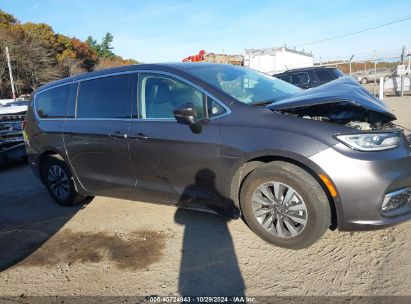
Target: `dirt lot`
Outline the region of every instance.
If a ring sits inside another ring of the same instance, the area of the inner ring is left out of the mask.
[[[299,251],[283,250],[267,244],[254,235],[241,220],[229,222],[222,217],[177,209],[173,207],[99,197],[86,206],[73,208],[59,207],[52,202],[45,189],[34,176],[26,164],[15,164],[0,168],[0,296],[11,295],[166,295],[189,294],[216,295],[220,294],[273,295],[411,295],[411,221],[385,230],[350,234],[329,231],[320,242],[308,249]],[[398,115],[400,124],[411,129],[411,97],[386,100]]]

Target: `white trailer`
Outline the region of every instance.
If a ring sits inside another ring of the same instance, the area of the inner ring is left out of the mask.
[[[314,65],[314,59],[312,54],[307,53],[286,48],[287,47],[281,47],[279,48],[251,49],[246,49],[244,59],[244,66],[269,74],[273,74],[285,71],[285,70],[299,68],[310,67]]]

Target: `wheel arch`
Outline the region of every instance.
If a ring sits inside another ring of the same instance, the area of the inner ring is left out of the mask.
[[[288,155],[274,154],[263,155],[254,157],[247,160],[240,165],[235,172],[231,182],[231,196],[236,206],[240,209],[239,197],[243,183],[248,175],[257,168],[272,162],[281,161],[293,164],[308,172],[320,185],[326,194],[330,205],[331,213],[331,224],[330,229],[335,230],[338,226],[338,218],[343,215],[338,212],[342,212],[338,206],[340,200],[338,195],[335,197],[332,196],[330,191],[324,182],[320,177],[320,174],[325,174],[330,181],[330,178],[322,171],[320,167],[308,159],[300,155],[295,155],[292,153],[288,153]]]
[[[80,194],[89,196],[93,195],[87,191],[81,184],[75,173],[72,168],[70,162],[65,159],[64,154],[56,149],[52,148],[47,148],[43,150],[38,158],[38,165],[40,172],[40,177],[42,182],[44,183],[44,176],[43,171],[42,169],[48,157],[54,157],[59,159],[65,162],[69,169],[73,178],[75,189]]]
[[[55,149],[51,148],[45,148],[40,154],[38,158],[38,166],[40,170],[40,177],[42,182],[44,183],[44,179],[43,168],[48,157],[52,156],[60,159],[64,161],[65,161],[63,157],[59,151]]]

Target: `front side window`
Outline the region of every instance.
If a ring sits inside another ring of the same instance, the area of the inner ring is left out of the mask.
[[[252,104],[264,102],[274,102],[301,91],[301,89],[293,85],[269,75],[245,68],[229,65],[212,65],[200,63],[187,68],[187,71],[198,78],[212,86],[223,91],[239,101],[246,104]]]
[[[118,76],[107,77],[84,81],[80,83],[77,100],[77,107],[76,118],[130,118],[131,114],[131,93],[129,77],[128,75],[122,75]]]
[[[36,108],[37,113],[40,118],[60,118],[65,117],[66,113],[66,106],[70,85],[65,85],[59,87],[53,88],[43,92],[38,93],[35,98]]]
[[[206,95],[189,85],[179,80],[166,76],[155,74],[142,74],[140,78],[139,114],[140,118],[147,119],[174,119],[173,110],[184,105],[189,103],[193,104],[196,110],[197,119],[207,118],[205,109],[206,101]]]

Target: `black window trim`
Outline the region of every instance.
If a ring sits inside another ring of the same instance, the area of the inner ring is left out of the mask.
[[[126,118],[71,118],[67,117],[59,118],[42,118],[37,115],[36,100],[37,95],[47,91],[61,86],[68,85],[77,84],[77,91],[75,101],[75,107],[77,107],[77,102],[79,86],[80,82],[96,79],[114,76],[124,75],[129,74],[136,74],[139,81],[139,75],[142,73],[151,73],[160,74],[168,76],[173,77],[197,89],[203,93],[208,97],[212,99],[225,109],[225,112],[221,113],[221,114],[209,117],[209,120],[217,119],[228,115],[231,113],[231,109],[223,102],[200,86],[178,75],[169,72],[157,70],[133,70],[135,71],[120,72],[88,77],[83,79],[73,81],[62,84],[56,85],[52,87],[42,90],[33,95],[33,103],[34,113],[36,120],[91,120],[112,120],[135,121],[176,121],[172,118],[158,119],[159,118],[154,119]],[[138,102],[138,99],[136,99],[132,102]],[[138,88],[136,91],[138,95]],[[75,113],[78,111],[75,109]]]
[[[38,113],[37,102],[36,103],[37,97],[37,96],[50,90],[65,86],[69,86],[68,91],[69,89],[69,93],[66,99],[66,103],[65,116],[67,115],[67,108],[68,102],[70,95],[71,86],[73,82],[70,82],[66,83],[54,86],[41,91],[36,93],[33,97],[33,111],[36,119],[39,120],[64,120],[67,118],[65,117],[50,117],[52,118],[44,117],[40,117]]]

